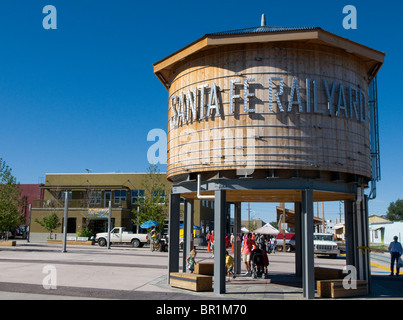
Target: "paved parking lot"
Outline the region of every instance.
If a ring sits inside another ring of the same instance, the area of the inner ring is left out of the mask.
[[[123,299],[146,300],[190,300],[239,299],[243,300],[280,299],[303,300],[301,282],[294,274],[294,253],[278,253],[269,255],[269,279],[254,279],[241,275],[226,284],[226,295],[216,295],[212,292],[198,293],[172,288],[167,283],[168,252],[150,252],[149,247],[137,248],[113,246],[109,250],[104,247],[94,246],[67,246],[67,253],[61,253],[61,245],[51,245],[19,241],[16,247],[0,247],[0,262],[2,271],[0,275],[0,299]],[[363,299],[403,299],[403,277],[388,277],[382,268],[371,267],[374,275],[372,283],[373,293]],[[315,266],[343,268],[346,259],[340,255],[337,259],[315,257]],[[199,250],[196,261],[212,261],[211,253],[204,250]]]

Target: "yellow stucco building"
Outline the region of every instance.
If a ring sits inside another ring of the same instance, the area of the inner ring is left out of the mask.
[[[68,223],[67,232],[68,236],[77,236],[86,227],[94,233],[107,231],[107,219],[90,218],[88,214],[90,208],[107,208],[110,200],[112,204],[112,226],[126,227],[127,230],[137,231],[137,226],[133,223],[134,215],[133,210],[137,209],[137,200],[141,201],[146,192],[144,185],[147,173],[96,173],[62,174],[46,174],[46,182],[40,187],[45,190],[43,200],[33,200],[30,222],[30,241],[46,241],[50,233],[35,220],[41,221],[44,217],[53,213],[57,214],[61,222],[63,221],[65,195],[68,194]],[[206,230],[213,219],[213,206],[201,201],[195,201],[195,218],[194,223]],[[159,182],[165,185],[165,197],[168,201],[168,196],[171,189],[171,183],[166,178],[166,173],[157,174]],[[53,231],[53,238],[62,239],[62,225]],[[183,220],[183,208],[181,214]]]

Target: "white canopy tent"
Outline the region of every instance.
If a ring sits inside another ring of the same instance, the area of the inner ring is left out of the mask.
[[[280,233],[279,230],[278,230],[268,223],[266,224],[260,228],[257,229],[252,232],[257,233],[268,235],[276,235]]]

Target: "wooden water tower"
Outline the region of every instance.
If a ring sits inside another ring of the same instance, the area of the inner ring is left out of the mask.
[[[367,207],[364,192],[373,177],[371,166],[371,107],[368,90],[384,60],[383,53],[318,28],[304,27],[270,27],[263,25],[258,27],[208,34],[153,65],[154,72],[168,91],[168,148],[167,177],[172,183],[170,228],[175,231],[180,196],[188,200],[186,206],[191,221],[192,199],[216,199],[215,232],[219,242],[223,235],[225,204],[245,202],[295,202],[296,209],[298,245],[296,269],[304,278],[304,295],[309,298],[314,293],[312,224],[313,216],[313,201],[327,201],[344,200],[351,250],[348,263],[357,266],[361,278],[368,278],[367,256],[355,248],[367,242],[365,232]],[[219,251],[216,257],[215,292],[225,292],[221,265],[222,258]],[[171,252],[170,269],[177,270],[176,253]],[[224,250],[223,241],[218,243],[218,250]]]

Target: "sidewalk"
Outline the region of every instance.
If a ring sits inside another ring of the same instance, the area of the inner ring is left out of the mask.
[[[113,246],[109,250],[98,246],[67,246],[67,253],[61,253],[61,245],[51,245],[19,241],[16,247],[0,247],[0,262],[2,271],[0,275],[0,299],[122,299],[147,300],[303,300],[301,280],[294,275],[294,254],[282,253],[270,254],[269,279],[254,279],[250,277],[240,276],[226,283],[226,294],[217,295],[212,292],[197,293],[170,287],[167,283],[168,252],[151,252],[149,248],[137,248]],[[363,300],[370,299],[403,299],[403,277],[390,277],[377,273],[372,279],[372,291],[370,296],[355,298]],[[341,257],[337,259],[315,258],[315,265],[342,268],[345,264],[345,259]],[[57,289],[44,289],[43,284],[50,284],[51,274],[50,270],[56,270]],[[209,252],[199,249],[196,261],[213,261]]]

